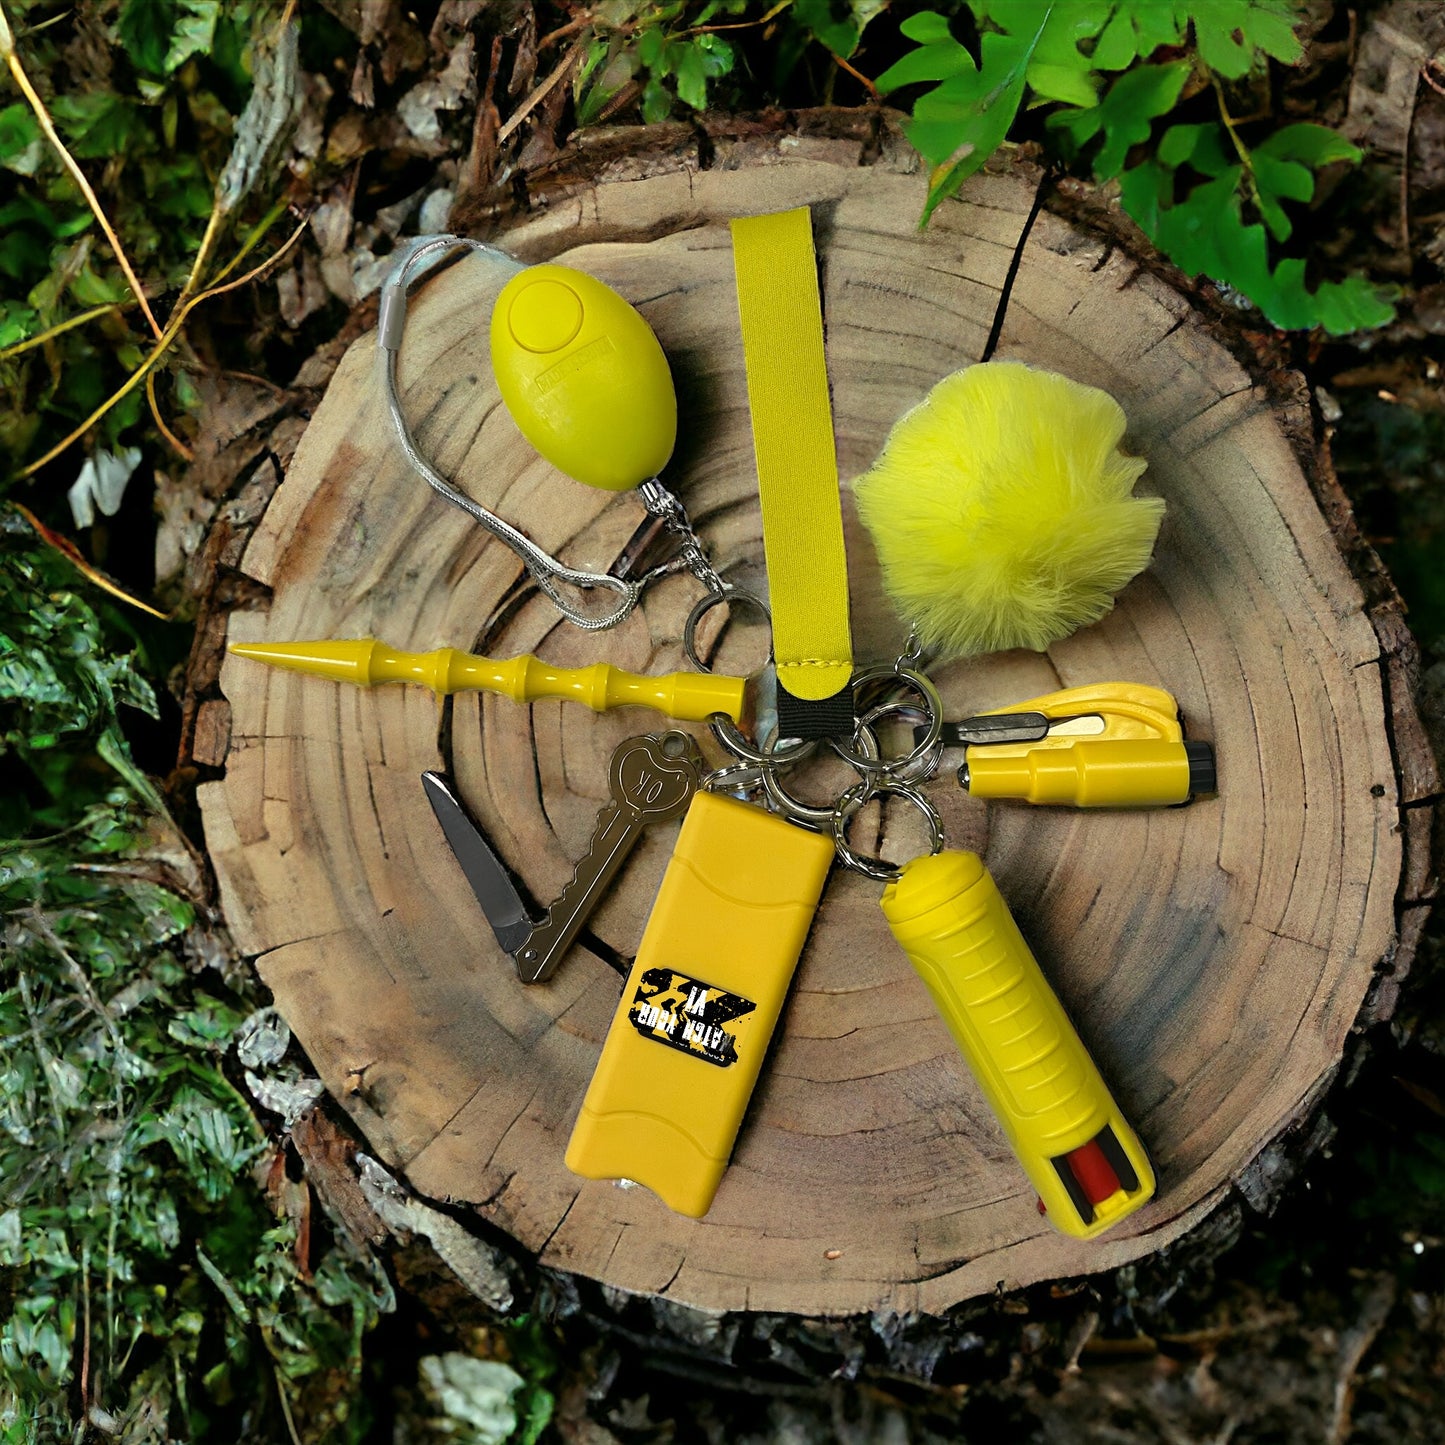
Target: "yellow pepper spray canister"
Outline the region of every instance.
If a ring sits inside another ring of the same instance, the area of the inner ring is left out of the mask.
[[[893,933],[924,982],[1036,1191],[1048,1219],[1065,1234],[1088,1239],[1115,1225],[1154,1195],[1155,1177],[1142,1145],[1122,1114],[1019,931],[995,883],[975,853],[949,850],[912,860],[885,890],[880,904]]]
[[[695,1218],[707,1213],[723,1174],[804,944],[835,851],[830,838],[797,828],[760,808],[712,793],[698,793],[689,809],[569,1142],[565,1162],[573,1172],[592,1179],[629,1179],[650,1188],[673,1210]]]

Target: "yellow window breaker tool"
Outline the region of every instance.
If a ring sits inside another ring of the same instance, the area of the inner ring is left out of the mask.
[[[713,793],[697,793],[691,804],[567,1148],[566,1166],[592,1180],[626,1178],[649,1187],[674,1211],[702,1217],[712,1204],[784,1001],[834,853],[832,839],[801,830],[756,807]]]
[[[908,862],[885,890],[880,904],[894,934],[924,982],[1036,1191],[1048,1219],[1064,1233],[1091,1239],[1136,1210],[1154,1194],[1155,1177],[1143,1147],[1122,1114],[1019,931],[995,884],[976,853],[948,850]]]
[[[1145,685],[1114,682],[1062,690],[942,727],[943,746],[966,746],[966,760],[958,771],[959,784],[973,797],[1088,808],[1127,808],[1178,805],[1197,795],[1216,792],[1214,748],[1207,742],[1185,741],[1176,700],[1164,690]]]

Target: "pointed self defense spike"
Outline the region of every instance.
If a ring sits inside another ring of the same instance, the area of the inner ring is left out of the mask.
[[[228,648],[233,654],[276,667],[365,686],[401,681],[424,685],[439,695],[468,690],[494,691],[522,704],[550,696],[578,701],[599,712],[626,705],[646,706],[681,721],[703,721],[719,713],[741,723],[747,703],[748,679],[700,673],[678,673],[659,676],[635,675],[602,662],[578,669],[555,668],[530,655],[500,662],[445,647],[424,653],[398,651],[370,638],[273,644],[235,643]]]

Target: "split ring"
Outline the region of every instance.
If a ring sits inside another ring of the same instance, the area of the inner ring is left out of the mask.
[[[789,820],[813,831],[822,832],[831,828],[839,805],[852,788],[830,803],[819,805],[808,804],[799,800],[786,790],[779,779],[776,767],[761,768],[762,783],[771,808]],[[878,752],[877,738],[871,727],[860,724],[853,735],[860,740],[864,753],[876,757]]]
[[[880,777],[891,781],[916,776],[915,770],[939,742],[943,724],[943,708],[940,695],[932,682],[920,671],[896,665],[879,665],[866,669],[855,675],[852,685],[855,696],[863,689],[876,682],[892,679],[916,693],[923,703],[928,720],[927,729],[908,753],[892,759],[871,758],[861,749],[831,739],[831,745],[864,779],[870,781]]]
[[[775,765],[799,761],[813,751],[816,743],[808,740],[791,741],[786,747],[764,749],[754,745],[731,719],[724,716],[715,716],[709,723],[710,729],[720,745],[739,762],[766,770]],[[753,605],[769,623],[772,616],[766,604],[753,594],[733,586],[726,586],[724,591],[709,592],[692,606],[683,628],[683,648],[688,661],[702,673],[712,673],[711,664],[703,660],[697,648],[696,630],[703,617],[721,603],[743,603]]]
[[[892,882],[901,877],[902,869],[882,859],[856,852],[847,841],[847,828],[853,816],[871,799],[884,795],[896,795],[913,804],[923,816],[928,826],[930,838],[929,854],[938,854],[944,847],[944,831],[941,817],[934,806],[919,789],[909,783],[890,780],[875,784],[866,780],[846,791],[838,800],[833,810],[832,827],[837,854],[843,865],[878,881]]]

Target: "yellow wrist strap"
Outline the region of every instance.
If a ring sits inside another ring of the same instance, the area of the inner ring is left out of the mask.
[[[782,213],[734,220],[731,224],[741,327],[762,512],[781,725],[791,735],[824,736],[852,729],[852,705],[848,688],[852,673],[846,565],[837,469],[810,212],[806,207]],[[787,711],[784,690],[804,706]],[[837,699],[833,707],[817,708],[816,703]]]

